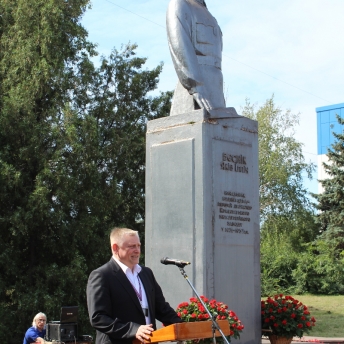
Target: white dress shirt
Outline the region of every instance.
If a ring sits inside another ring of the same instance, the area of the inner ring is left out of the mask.
[[[144,308],[148,310],[148,316],[145,317],[146,321],[146,324],[151,324],[151,321],[149,311],[148,303],[146,293],[143,284],[138,275],[142,268],[137,263],[134,267],[134,272],[127,266],[121,262],[114,256],[112,256],[113,258],[118,264],[123,271],[126,276],[133,287],[134,291],[136,292],[134,293],[139,294],[141,288],[141,290],[142,300],[141,301],[138,295],[137,296],[142,308]]]

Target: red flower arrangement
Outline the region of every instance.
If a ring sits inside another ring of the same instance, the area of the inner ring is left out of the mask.
[[[261,302],[261,312],[262,328],[270,330],[272,335],[281,336],[288,338],[291,338],[295,336],[302,337],[303,333],[309,333],[316,321],[314,317],[311,317],[310,313],[306,305],[304,305],[299,301],[290,296],[285,296],[282,294],[278,294],[273,297],[269,297],[265,300]]]
[[[200,296],[202,300],[205,304],[213,317],[216,312],[217,316],[217,320],[228,320],[230,328],[230,334],[227,338],[230,342],[230,337],[232,336],[235,338],[240,338],[240,334],[244,328],[244,326],[233,311],[229,310],[227,305],[221,302],[218,302],[214,299],[210,300],[203,296]],[[179,304],[176,310],[179,317],[185,322],[207,321],[211,320],[208,314],[202,304],[195,297],[191,297],[189,302],[183,302]],[[212,338],[208,338],[197,341],[201,344],[208,344],[212,343]],[[218,337],[216,342],[221,344],[225,342],[222,337]]]

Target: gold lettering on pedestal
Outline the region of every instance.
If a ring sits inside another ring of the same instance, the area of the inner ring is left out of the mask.
[[[221,222],[221,229],[223,232],[239,234],[249,234],[248,230],[244,229],[245,225],[251,221],[250,214],[250,210],[252,210],[252,205],[251,207],[250,202],[246,197],[245,193],[232,191],[224,191],[222,196],[221,201],[217,202],[218,213],[218,217]]]
[[[248,174],[249,170],[247,166],[246,165],[246,157],[242,155],[236,155],[224,153],[222,155],[222,161],[220,165],[220,169],[235,172],[244,173]]]

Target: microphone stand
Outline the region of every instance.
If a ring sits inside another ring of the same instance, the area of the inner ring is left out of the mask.
[[[215,335],[215,331],[218,330],[226,344],[230,344],[223,332],[216,321],[216,314],[212,315],[203,301],[190,281],[184,269],[184,265],[179,264],[181,265],[177,265],[182,275],[186,280],[194,292],[200,302],[206,311],[210,318],[212,322],[213,342],[213,344],[216,344]]]

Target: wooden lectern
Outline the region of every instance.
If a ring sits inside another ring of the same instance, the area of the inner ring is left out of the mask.
[[[174,324],[165,327],[157,330],[153,332],[151,336],[150,341],[145,341],[145,343],[153,343],[169,341],[182,341],[195,339],[210,338],[212,337],[212,321],[201,321],[199,322],[189,322]],[[228,336],[230,333],[229,323],[228,320],[220,320],[216,322],[218,323],[224,335]],[[141,343],[137,338],[131,343],[135,344],[139,344]],[[222,335],[216,330],[216,336],[218,337]]]

